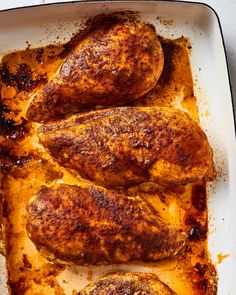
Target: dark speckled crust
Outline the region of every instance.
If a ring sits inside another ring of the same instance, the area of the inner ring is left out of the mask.
[[[176,295],[176,293],[172,290],[165,284],[159,280],[156,276],[152,274],[140,273],[135,273],[127,272],[125,273],[120,272],[116,273],[110,274],[100,279],[93,284],[88,286],[78,293],[76,295]]]
[[[106,187],[117,186],[125,186],[146,181],[151,181],[163,185],[182,185],[200,180],[207,177],[213,169],[212,152],[206,136],[199,126],[185,112],[167,107],[160,108],[136,107],[121,107],[107,110],[94,111],[83,115],[76,115],[66,120],[47,124],[39,128],[38,133],[42,144],[46,147],[53,157],[66,167],[75,170],[83,177]]]
[[[27,117],[31,120],[40,122],[62,118],[69,113],[76,112],[96,106],[109,106],[126,103],[142,96],[154,87],[161,74],[163,68],[164,60],[162,48],[160,42],[157,37],[154,27],[134,20],[123,20],[116,18],[101,24],[97,25],[95,30],[91,32],[80,41],[75,48],[66,58],[52,81],[45,85],[42,90],[36,93],[27,111]]]
[[[148,262],[176,256],[184,248],[187,237],[185,233],[175,229],[163,222],[154,208],[139,197],[133,198],[128,198],[118,193],[94,186],[83,187],[63,184],[59,184],[50,188],[42,187],[33,197],[27,208],[27,223],[26,228],[29,236],[41,253],[50,260],[70,263],[80,265],[89,265],[110,264],[135,261],[139,261]]]

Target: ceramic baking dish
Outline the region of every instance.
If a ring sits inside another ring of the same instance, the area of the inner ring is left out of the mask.
[[[213,262],[216,266],[219,278],[218,285],[218,295],[236,294],[236,286],[234,280],[236,269],[236,221],[235,217],[236,199],[236,152],[235,131],[231,92],[222,32],[218,16],[212,8],[204,4],[191,2],[165,1],[100,1],[92,2],[83,1],[79,2],[73,2],[50,4],[42,6],[28,7],[3,11],[0,12],[0,58],[10,51],[25,49],[29,41],[32,47],[38,47],[57,42],[64,42],[70,38],[76,30],[78,24],[83,18],[102,13],[131,10],[140,12],[141,18],[155,25],[157,30],[162,36],[176,38],[183,35],[191,40],[192,47],[191,58],[191,66],[195,82],[194,89],[198,103],[201,125],[206,132],[214,151],[216,167],[219,175],[216,181],[209,188],[208,198],[209,228],[209,251]],[[0,256],[0,294],[7,294],[6,283],[5,258]],[[219,263],[219,255],[226,258]],[[55,36],[60,36],[56,41]]]

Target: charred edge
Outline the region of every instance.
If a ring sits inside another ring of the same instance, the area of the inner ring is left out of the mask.
[[[194,185],[192,188],[192,196],[191,200],[192,204],[197,210],[202,212],[206,210],[207,205],[206,198],[206,185],[198,184],[200,185]]]
[[[0,73],[0,77],[3,82],[8,86],[11,86],[16,87],[20,91],[24,91],[29,92],[31,91],[38,86],[47,82],[46,78],[40,75],[37,79],[33,79],[33,73],[30,66],[24,63],[20,64],[16,72],[17,73],[11,73],[6,63],[1,64]]]
[[[2,172],[2,173],[6,174],[11,170],[12,166],[16,166],[20,168],[31,160],[32,156],[31,155],[22,157],[16,156],[12,154],[11,153],[10,151],[0,147],[0,169]]]
[[[0,102],[0,135],[7,138],[14,140],[20,140],[24,138],[25,136],[29,131],[29,129],[27,125],[27,119],[26,121],[23,117],[22,119],[22,123],[18,124],[14,121],[10,119],[7,119],[5,116],[6,113],[11,113],[11,111],[7,106]]]

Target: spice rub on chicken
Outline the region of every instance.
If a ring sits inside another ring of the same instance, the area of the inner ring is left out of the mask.
[[[142,182],[149,181],[164,185],[176,186],[198,181],[208,177],[212,172],[213,168],[212,151],[205,134],[198,124],[184,112],[173,108],[163,107],[121,107],[105,110],[100,110],[80,115],[74,115],[66,120],[45,124],[39,128],[38,133],[41,142],[55,159],[62,165],[77,172],[83,177],[106,187],[119,186],[125,186]]]
[[[154,262],[161,259],[174,257],[183,250],[188,236],[180,230],[174,228],[162,220],[156,210],[147,202],[139,197],[126,197],[122,194],[99,187],[93,186],[79,186],[64,184],[58,184],[49,188],[43,187],[33,196],[27,208],[27,221],[26,228],[30,238],[36,246],[40,253],[50,260],[80,265],[92,265],[111,264],[135,261],[150,262]]]
[[[61,65],[55,75],[43,88],[34,94],[26,115],[28,119],[40,122],[62,118],[69,113],[78,112],[96,106],[111,106],[119,104],[123,104],[141,97],[154,87],[160,76],[163,68],[164,60],[162,47],[153,26],[149,25],[137,20],[127,19],[122,19],[112,16],[108,16],[98,23],[82,38],[74,45],[72,50],[62,61]]]
[[[151,274],[143,273],[121,272],[116,272],[118,273],[113,273],[105,276],[94,283],[88,286],[78,293],[76,295],[108,295],[106,294],[113,295],[134,295],[138,294],[147,295],[176,295],[176,293],[172,290],[165,284],[158,279],[155,275]]]

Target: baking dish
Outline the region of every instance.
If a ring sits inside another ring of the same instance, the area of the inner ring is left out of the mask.
[[[77,29],[79,23],[82,19],[101,13],[130,10],[140,12],[141,18],[155,25],[158,32],[165,37],[177,38],[183,35],[189,38],[192,44],[191,65],[195,82],[195,92],[198,102],[201,125],[206,132],[214,151],[216,167],[218,172],[217,180],[209,188],[208,200],[209,212],[209,251],[213,261],[216,265],[219,277],[218,294],[226,295],[236,293],[233,274],[236,273],[236,232],[234,215],[236,187],[235,179],[236,175],[236,151],[234,122],[230,87],[222,33],[217,15],[211,8],[203,4],[168,1],[110,1],[104,2],[82,2],[53,4],[42,6],[21,8],[1,12],[0,25],[0,57],[11,51],[24,49],[30,41],[31,47],[37,47],[58,42],[68,40]],[[2,291],[7,289],[3,286],[6,281],[6,273],[4,269],[4,258],[1,256],[1,275]],[[220,262],[219,257],[223,257],[227,257]],[[146,270],[137,266],[136,270]],[[55,36],[59,37],[56,41]]]

